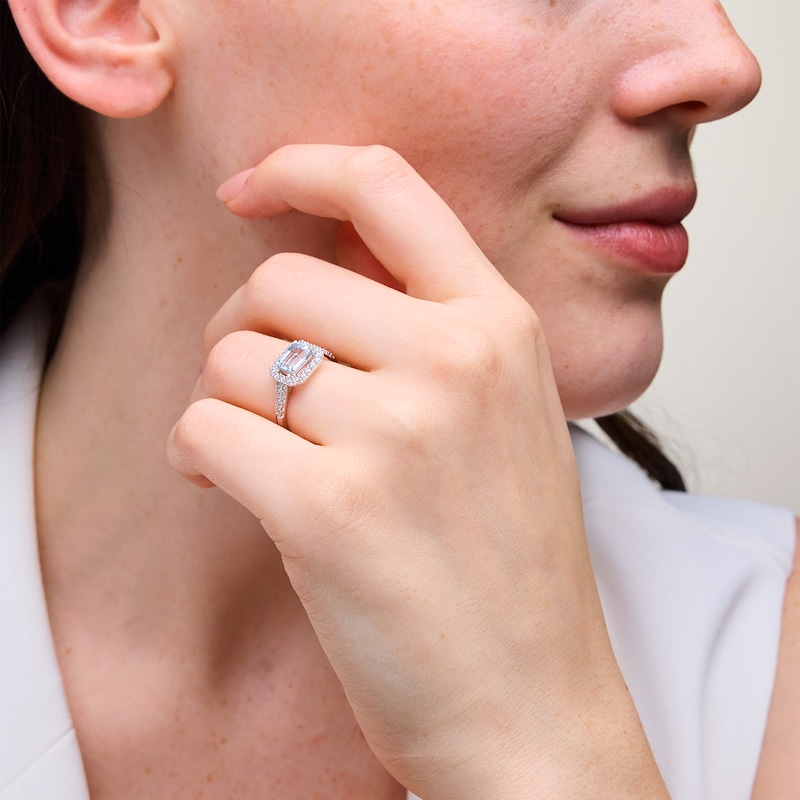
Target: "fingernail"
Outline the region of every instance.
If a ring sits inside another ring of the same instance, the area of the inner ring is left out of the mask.
[[[235,175],[222,184],[216,191],[216,195],[217,199],[223,202],[227,202],[237,195],[242,189],[254,170],[251,168]]]

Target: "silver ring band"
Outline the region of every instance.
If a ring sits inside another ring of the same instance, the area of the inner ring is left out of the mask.
[[[276,420],[282,427],[287,428],[286,417],[286,409],[291,388],[305,382],[316,369],[324,358],[336,361],[332,353],[317,345],[312,344],[304,340],[295,340],[287,346],[270,367],[270,374],[276,383]]]

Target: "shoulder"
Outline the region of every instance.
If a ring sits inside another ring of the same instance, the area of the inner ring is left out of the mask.
[[[784,602],[778,662],[772,699],[753,796],[757,800],[766,799],[781,800],[800,796],[800,518],[796,519],[798,544],[795,554],[794,568],[788,582]]]
[[[647,547],[672,552],[681,557],[685,553],[696,553],[701,559],[705,553],[717,559],[715,574],[720,572],[726,561],[770,564],[785,581],[791,571],[795,547],[795,521],[791,510],[742,499],[713,497],[660,490],[633,462],[613,451],[584,431],[574,428],[572,438],[581,477],[581,486],[590,538],[625,540],[632,548],[647,542]]]
[[[787,510],[741,500],[704,497],[661,491],[636,466],[583,431],[574,431],[573,440],[581,478],[586,525],[592,561],[613,648],[672,796],[743,797],[742,786],[752,786],[764,733],[776,667],[784,597],[794,558],[796,533],[793,515]]]

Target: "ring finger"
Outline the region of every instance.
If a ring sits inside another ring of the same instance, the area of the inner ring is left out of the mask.
[[[203,397],[212,397],[253,412],[276,423],[276,382],[270,374],[270,366],[288,346],[286,341],[248,330],[239,330],[224,336],[210,351],[194,392],[193,401]],[[354,416],[363,420],[365,412],[377,398],[371,398],[374,382],[366,372],[323,358],[306,382],[292,388],[287,399],[284,424],[292,432],[316,444],[332,444],[346,429],[351,432]]]

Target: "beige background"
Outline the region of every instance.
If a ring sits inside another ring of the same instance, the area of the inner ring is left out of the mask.
[[[701,200],[687,222],[691,240],[690,262],[669,286],[665,300],[666,345],[662,369],[652,387],[635,408],[656,428],[681,466],[692,490],[715,494],[746,497],[789,506],[800,513],[800,201],[800,2],[796,0],[729,0],[723,3],[738,31],[758,57],[763,71],[763,89],[752,105],[734,117],[699,128],[693,149]]]

